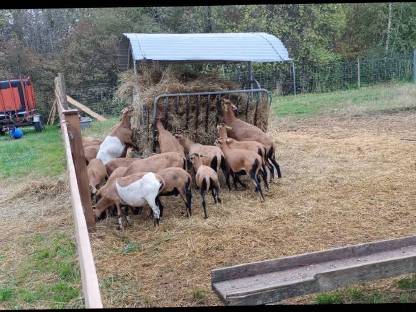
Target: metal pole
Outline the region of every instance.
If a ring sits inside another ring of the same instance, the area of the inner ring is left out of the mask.
[[[359,89],[360,87],[360,60],[361,59],[357,58],[357,83]]]
[[[416,49],[414,49],[413,52],[413,82],[416,82]]]
[[[295,65],[293,60],[292,63],[292,68],[293,84],[293,92],[295,96],[296,94],[296,78]]]
[[[252,62],[248,62],[249,79],[250,90],[251,89],[253,89],[253,73]]]

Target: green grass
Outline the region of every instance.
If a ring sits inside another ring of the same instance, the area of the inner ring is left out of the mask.
[[[7,135],[0,136],[0,178],[19,178],[24,177],[30,174],[36,177],[48,176],[53,177],[60,175],[65,171],[66,166],[65,153],[60,130],[56,125],[48,127],[42,132],[36,132],[30,128],[23,128],[24,135],[21,139],[15,140],[10,139]],[[104,137],[118,120],[116,117],[103,122],[92,122],[91,128],[83,129],[82,136],[89,136]]]
[[[207,296],[207,291],[203,289],[199,288],[197,288],[193,290],[192,295],[194,300],[199,303],[203,303]]]
[[[104,138],[110,131],[113,126],[119,121],[119,117],[114,117],[101,122],[94,121],[91,123],[91,127],[89,128],[82,129],[82,136],[91,136],[100,138]]]
[[[16,140],[12,140],[6,135],[0,136],[0,178],[21,177],[31,174],[35,176],[59,176],[65,169],[65,162],[63,146],[59,129],[56,126],[48,127],[42,132],[36,132],[32,129],[23,127],[24,135],[21,139]]]
[[[80,274],[76,256],[76,248],[72,238],[68,237],[66,233],[61,232],[47,235],[35,234],[23,243],[24,249],[30,251],[25,259],[14,266],[13,276],[9,276],[1,279],[7,281],[0,283],[0,308],[12,309],[18,307],[43,307],[50,308],[81,307]]]
[[[316,304],[351,304],[360,303],[364,304],[385,303],[416,303],[416,274],[409,277],[402,278],[392,283],[388,289],[379,290],[375,289],[370,289],[363,287],[360,288],[356,287],[352,287],[344,289],[340,289],[332,292],[322,293],[316,296],[314,300]]]
[[[296,117],[311,117],[324,114],[330,114],[353,108],[355,111],[364,112],[371,112],[392,109],[400,109],[405,107],[414,106],[414,97],[416,94],[416,85],[411,83],[394,83],[386,85],[378,85],[349,90],[324,93],[314,93],[302,94],[294,96],[273,96],[272,107],[273,112],[279,117],[293,116]]]
[[[416,290],[416,274],[415,274],[410,277],[407,277],[402,279],[397,282],[397,287],[401,289],[408,290]]]

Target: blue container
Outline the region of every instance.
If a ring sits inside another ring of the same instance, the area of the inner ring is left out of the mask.
[[[18,139],[22,137],[23,135],[23,131],[19,128],[14,128],[9,131],[10,136],[14,139]]]

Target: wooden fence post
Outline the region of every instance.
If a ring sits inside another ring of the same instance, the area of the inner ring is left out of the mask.
[[[68,105],[66,97],[66,88],[63,74],[59,73],[57,77],[56,77],[54,81],[55,85],[55,94],[61,104],[63,109],[67,110],[68,109]]]
[[[361,59],[357,58],[357,83],[359,89],[360,87],[360,60]]]
[[[67,125],[71,148],[72,155],[77,178],[80,196],[83,208],[87,226],[90,231],[95,231],[95,216],[92,209],[91,197],[90,196],[89,185],[87,173],[87,169],[82,141],[80,126],[80,121],[79,117],[78,110],[74,109],[75,110],[67,110],[63,112]]]
[[[293,59],[292,62],[292,66],[293,82],[293,90],[295,96],[296,94],[296,78],[295,65]]]
[[[413,82],[416,82],[416,49],[414,49],[413,52],[413,76],[412,74],[413,78]]]

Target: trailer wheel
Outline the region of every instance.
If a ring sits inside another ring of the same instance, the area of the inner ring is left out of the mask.
[[[37,118],[34,118],[35,122],[34,120],[33,124],[35,131],[39,132],[43,130],[44,128],[42,121],[42,119],[40,115],[39,114]]]

